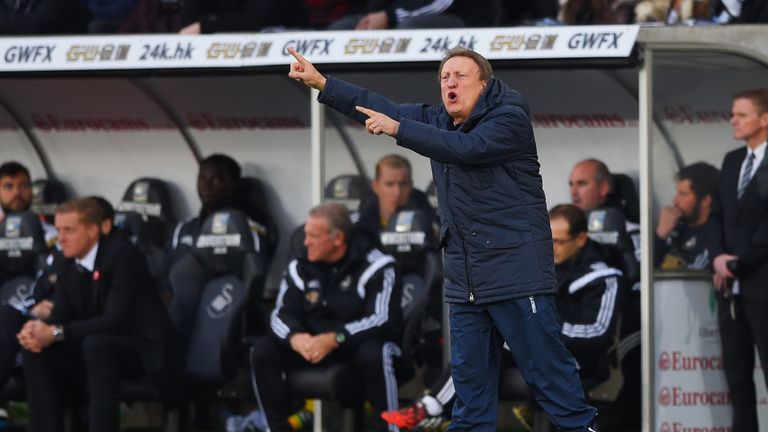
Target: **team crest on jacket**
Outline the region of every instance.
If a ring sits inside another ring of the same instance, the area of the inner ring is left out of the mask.
[[[684,243],[683,248],[686,250],[692,250],[696,247],[697,243],[697,238],[694,236]]]
[[[305,294],[306,300],[311,304],[315,304],[319,300],[320,294],[321,284],[320,286],[320,281],[316,279],[311,279],[307,284],[307,290]]]
[[[319,300],[320,294],[318,290],[308,290],[306,294],[305,293],[305,297],[309,303],[314,304]]]
[[[339,286],[341,291],[347,291],[351,285],[352,281],[352,277],[351,276],[347,276],[346,278],[342,280]]]

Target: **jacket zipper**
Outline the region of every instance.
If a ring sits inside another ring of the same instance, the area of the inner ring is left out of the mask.
[[[471,279],[469,266],[468,259],[468,252],[467,245],[466,241],[462,240],[465,269],[467,279],[467,283],[469,291],[469,302],[474,305],[476,301],[472,284]]]
[[[468,259],[468,253],[466,241],[457,229],[455,234],[459,236],[462,242],[463,251],[467,284],[469,291],[469,302],[474,305],[476,301],[470,275]],[[444,166],[444,176],[446,184],[446,191],[447,207],[450,211],[451,205],[451,192],[450,194],[451,184],[448,172],[449,168],[447,162]],[[454,226],[458,227],[452,213],[451,214],[451,219]]]

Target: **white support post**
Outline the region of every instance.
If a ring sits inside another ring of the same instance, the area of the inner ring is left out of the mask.
[[[316,100],[319,94],[318,90],[312,89],[310,94],[311,96],[310,104],[311,112],[311,180],[312,184],[311,201],[312,206],[319,205],[323,200],[323,192],[325,181],[324,137],[325,117],[324,107]],[[322,401],[319,399],[315,399],[313,405],[313,432],[323,432],[322,421],[323,417],[322,406]]]
[[[311,206],[319,205],[323,200],[323,192],[325,181],[325,142],[324,138],[325,118],[325,114],[324,107],[316,100],[319,94],[319,90],[311,89],[311,96],[310,104],[311,112],[311,183],[312,187],[311,198]]]
[[[318,399],[313,399],[313,432],[323,432],[322,420],[323,420],[322,400]]]
[[[651,208],[652,177],[653,91],[653,51],[646,47],[642,64],[639,73],[639,141],[640,171],[640,207],[641,259],[641,337],[642,373],[642,432],[652,432],[655,427],[654,398],[654,350],[653,301],[652,258],[653,236]]]

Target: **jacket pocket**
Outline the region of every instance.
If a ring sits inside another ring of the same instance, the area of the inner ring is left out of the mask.
[[[471,238],[470,243],[479,248],[496,249],[515,248],[521,246],[524,242],[520,232],[512,230],[506,230],[496,229],[486,226],[475,226],[470,234]]]

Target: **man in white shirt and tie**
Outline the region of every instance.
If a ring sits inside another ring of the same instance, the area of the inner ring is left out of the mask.
[[[715,258],[713,264],[713,280],[718,292],[718,315],[723,353],[724,371],[732,399],[734,432],[758,431],[755,388],[753,377],[755,362],[754,349],[756,345],[763,370],[768,381],[768,277],[768,161],[765,156],[768,133],[768,88],[739,92],[734,96],[731,122],[734,139],[746,141],[746,146],[730,152],[724,158],[717,194],[710,222],[711,253]]]

